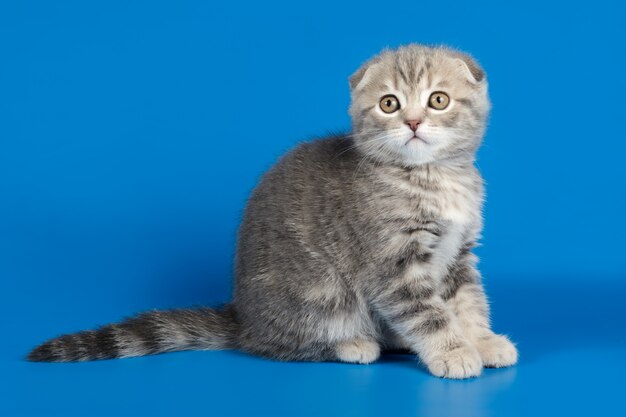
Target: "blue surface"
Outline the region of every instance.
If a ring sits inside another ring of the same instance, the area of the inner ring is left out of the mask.
[[[416,3],[320,2],[291,4],[127,1],[69,2],[4,1],[0,5],[0,299],[2,342],[0,346],[0,415],[89,416],[323,415],[550,416],[625,415],[626,331],[626,261],[624,241],[626,230],[624,98],[626,94],[626,5],[622,2],[523,2]],[[23,358],[29,348],[51,336],[103,324],[146,309],[219,303],[229,299],[235,233],[244,202],[261,173],[299,140],[349,127],[347,77],[360,63],[383,48],[413,41],[449,44],[472,52],[488,71],[494,110],[479,164],[489,184],[482,266],[493,307],[494,327],[517,340],[522,359],[516,368],[486,371],[480,379],[450,382],[431,377],[409,356],[388,356],[374,365],[276,363],[233,352],[188,352],[127,360],[65,365],[26,363]]]

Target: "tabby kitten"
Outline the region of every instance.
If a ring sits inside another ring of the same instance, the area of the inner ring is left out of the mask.
[[[451,378],[465,378],[479,375],[483,367],[505,367],[517,362],[517,348],[505,337],[490,330],[488,306],[473,252],[482,227],[483,182],[474,164],[490,108],[484,71],[470,56],[447,48],[410,45],[385,51],[367,62],[350,78],[352,133],[302,144],[282,158],[262,179],[248,202],[238,236],[234,300],[223,308],[147,312],[119,323],[50,340],[33,350],[28,358],[33,361],[79,361],[136,356],[188,349],[235,349],[278,360],[372,362],[379,358],[381,349],[407,349],[417,354],[433,375]]]

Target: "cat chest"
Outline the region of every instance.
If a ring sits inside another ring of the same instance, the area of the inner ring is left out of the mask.
[[[480,219],[481,203],[482,199],[478,192],[468,184],[448,180],[444,178],[434,183],[427,183],[397,179],[385,181],[385,186],[379,194],[379,210],[387,217],[403,220],[420,222],[425,221],[437,222],[442,226],[447,224],[452,227],[461,229],[476,222]]]
[[[437,275],[441,271],[445,271],[467,239],[471,237],[480,222],[480,195],[459,183],[442,181],[430,187],[420,184],[397,181],[391,186],[385,200],[381,205],[382,216],[387,220],[383,229],[385,246],[383,250],[387,256],[405,264],[405,260],[410,260],[406,264],[413,271],[419,274],[420,268],[428,266],[430,275]]]

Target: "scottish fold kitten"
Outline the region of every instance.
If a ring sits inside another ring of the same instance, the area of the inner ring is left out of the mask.
[[[116,324],[53,339],[32,350],[28,358],[33,361],[79,361],[136,356],[188,349],[236,349],[269,358],[285,360],[369,363],[377,360],[382,349],[402,348],[415,352],[433,375],[450,378],[465,378],[479,375],[484,367],[503,367],[517,363],[517,348],[504,336],[496,334],[490,329],[489,310],[473,252],[482,227],[483,180],[474,166],[475,154],[482,140],[490,107],[484,70],[469,56],[448,48],[411,45],[385,51],[367,62],[350,78],[352,133],[301,144],[281,159],[260,181],[248,203],[239,229],[233,302],[221,308],[146,312]]]

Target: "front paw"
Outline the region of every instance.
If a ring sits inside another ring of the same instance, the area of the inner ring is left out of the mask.
[[[477,376],[481,374],[483,365],[480,354],[474,347],[468,344],[464,344],[461,346],[445,352],[441,352],[436,354],[425,363],[432,374],[439,377],[455,379],[463,379]]]
[[[480,355],[485,366],[496,368],[511,366],[518,362],[518,353],[514,344],[505,336],[496,334],[492,334],[476,341],[475,345]]]

